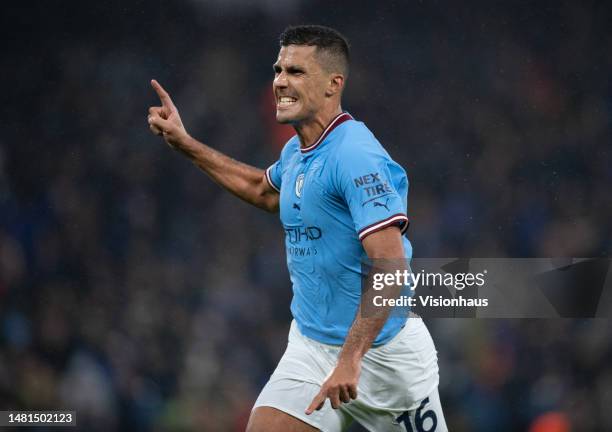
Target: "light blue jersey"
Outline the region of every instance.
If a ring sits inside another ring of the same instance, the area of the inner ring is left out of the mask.
[[[280,193],[280,218],[286,234],[285,241],[288,267],[293,287],[292,314],[301,332],[311,338],[325,344],[342,345],[355,318],[361,298],[361,264],[367,257],[361,242],[366,236],[391,225],[399,225],[404,234],[408,226],[407,209],[408,182],[405,170],[392,159],[374,136],[362,122],[355,121],[348,113],[342,113],[334,119],[314,144],[307,148],[301,148],[297,135],[289,140],[283,149],[279,160],[267,169],[266,174],[269,184]],[[375,341],[375,346],[384,343],[396,335],[405,322],[405,318],[390,317]],[[403,240],[406,258],[412,258],[412,246],[404,235]]]

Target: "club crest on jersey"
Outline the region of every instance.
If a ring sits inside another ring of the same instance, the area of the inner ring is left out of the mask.
[[[300,173],[296,179],[295,186],[295,193],[297,197],[301,198],[302,191],[304,182],[304,173],[301,174]]]

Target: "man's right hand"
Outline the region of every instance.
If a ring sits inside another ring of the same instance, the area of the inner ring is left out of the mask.
[[[155,135],[162,135],[167,144],[173,148],[180,151],[216,182],[235,195],[249,203],[270,212],[278,212],[279,204],[279,194],[268,181],[265,171],[237,161],[210,147],[190,137],[183,125],[178,111],[168,94],[156,80],[152,80],[151,85],[160,98],[161,106],[150,107],[148,117],[149,128]]]
[[[151,85],[159,97],[162,105],[160,106],[154,106],[149,108],[148,120],[149,128],[154,134],[163,136],[167,144],[173,148],[181,150],[185,144],[186,140],[189,136],[184,127],[178,111],[167,92],[163,88],[156,80],[151,80]]]

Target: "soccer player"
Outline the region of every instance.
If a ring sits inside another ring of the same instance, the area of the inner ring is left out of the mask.
[[[278,160],[265,171],[236,161],[194,139],[188,134],[168,93],[153,79],[152,85],[161,100],[161,106],[149,108],[148,123],[152,132],[163,137],[170,146],[183,153],[216,182],[243,200],[269,212],[279,212],[284,231],[288,266],[293,287],[291,309],[293,316],[286,352],[255,403],[247,428],[247,432],[342,431],[355,419],[369,430],[378,432],[391,431],[438,432],[447,430],[439,400],[437,355],[430,335],[420,318],[389,317],[389,311],[369,316],[360,312],[361,290],[361,264],[364,259],[409,259],[412,254],[411,244],[404,234],[408,228],[407,207],[408,182],[405,171],[388,154],[367,127],[341,108],[341,98],[349,70],[349,48],[346,39],[336,31],[327,27],[310,25],[287,28],[280,36],[280,50],[274,68],[273,90],[276,100],[277,122],[293,125],[296,135],[286,143]]]

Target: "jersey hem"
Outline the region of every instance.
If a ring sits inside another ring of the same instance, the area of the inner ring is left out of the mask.
[[[316,343],[330,347],[336,348],[340,348],[344,345],[346,337],[350,330],[350,326],[347,331],[344,339],[329,336],[321,332],[307,328],[303,328],[294,318],[298,330],[301,335]],[[405,326],[405,321],[402,325],[396,324],[390,329],[385,327],[389,322],[389,318],[375,339],[372,343],[371,348],[379,348],[384,346],[397,336]],[[377,340],[386,330],[390,333],[386,335],[381,340]]]

